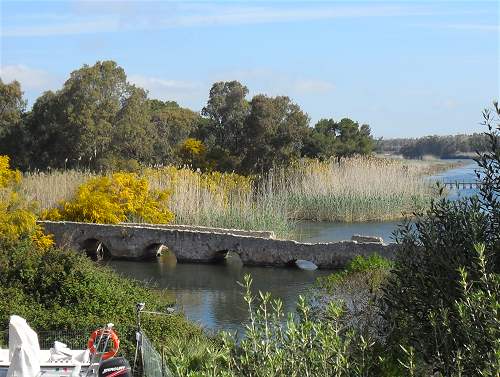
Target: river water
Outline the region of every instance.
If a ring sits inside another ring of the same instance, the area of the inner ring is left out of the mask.
[[[331,271],[307,271],[289,268],[244,267],[237,259],[229,258],[225,264],[212,265],[198,264],[177,264],[173,256],[167,255],[155,261],[140,262],[120,261],[109,261],[110,266],[123,275],[151,283],[162,288],[168,288],[175,296],[178,310],[182,310],[188,319],[197,322],[207,329],[215,331],[223,329],[228,330],[241,330],[241,323],[247,320],[247,311],[242,295],[242,289],[237,282],[243,280],[243,276],[248,273],[252,274],[254,291],[270,291],[274,297],[282,298],[286,312],[293,310],[299,294],[306,294],[318,276],[328,275]],[[305,242],[323,242],[345,240],[356,234],[380,236],[387,242],[391,241],[393,232],[399,222],[373,222],[349,224],[302,222],[297,225],[297,238]],[[476,164],[472,162],[460,168],[449,170],[429,179],[447,182],[468,182],[475,181]],[[452,190],[449,194],[451,198],[474,194],[476,189]]]

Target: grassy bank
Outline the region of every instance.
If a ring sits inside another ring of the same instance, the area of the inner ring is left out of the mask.
[[[8,329],[9,315],[16,314],[26,318],[31,326],[38,331],[58,331],[88,335],[93,330],[110,322],[115,323],[121,339],[121,351],[130,358],[134,356],[135,344],[134,336],[136,327],[135,306],[136,302],[145,302],[149,310],[165,311],[166,307],[174,304],[174,299],[167,291],[154,289],[136,281],[121,277],[109,268],[96,264],[82,254],[69,250],[50,249],[42,250],[28,240],[7,243],[0,239],[0,294],[10,299],[0,301],[0,329]],[[157,318],[145,317],[142,322],[150,337],[160,344],[176,338],[204,337],[199,327],[187,321],[181,313]]]
[[[261,177],[245,177],[231,173],[203,173],[171,167],[142,170],[141,175],[147,178],[152,188],[169,190],[171,194],[169,207],[175,214],[175,223],[259,230],[274,230],[279,237],[287,237],[292,233],[295,220],[335,221],[347,222],[398,219],[405,213],[426,207],[436,192],[423,177],[450,168],[451,164],[441,161],[412,161],[376,158],[351,158],[338,162],[301,161],[288,168],[274,170]],[[28,173],[23,180],[21,190],[28,199],[38,201],[41,209],[52,208],[61,200],[68,200],[73,196],[79,185],[95,175],[89,172],[60,171],[48,173]]]

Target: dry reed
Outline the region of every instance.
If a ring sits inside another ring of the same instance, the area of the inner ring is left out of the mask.
[[[335,162],[301,161],[288,168],[273,170],[264,177],[251,179],[230,173],[202,173],[171,167],[144,170],[143,174],[149,181],[152,189],[168,189],[171,193],[170,208],[176,215],[175,223],[254,230],[273,230],[280,237],[291,236],[296,220],[335,221],[346,222],[397,219],[407,212],[411,212],[426,206],[435,194],[430,183],[423,177],[431,171],[445,169],[447,165],[437,165],[431,162],[422,163],[367,157],[346,159],[339,163]],[[28,173],[23,181],[22,190],[26,197],[39,202],[41,209],[54,207],[57,201],[70,199],[79,185],[94,175],[90,172],[58,171],[49,173]]]
[[[348,222],[397,219],[402,217],[405,213],[414,211],[426,206],[436,192],[422,176],[428,168],[423,165],[370,157],[358,158],[346,159],[339,163],[334,162],[303,161],[290,168],[271,172],[263,183],[270,188],[266,190],[266,194],[281,197],[280,201],[288,203],[289,216],[297,220],[334,221]]]
[[[25,174],[22,181],[21,190],[22,194],[29,200],[38,202],[41,209],[46,209],[55,207],[59,201],[71,199],[78,187],[90,178],[96,176],[88,171],[78,171],[74,170],[58,171],[49,172],[29,172]]]

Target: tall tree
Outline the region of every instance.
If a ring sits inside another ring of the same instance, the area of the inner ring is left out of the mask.
[[[181,161],[178,154],[183,144],[192,134],[196,132],[198,126],[201,122],[201,116],[197,113],[189,109],[180,107],[176,102],[170,101],[163,102],[158,100],[150,100],[150,105],[152,113],[152,122],[154,126],[155,137],[153,146],[154,152],[155,163],[180,163]]]
[[[6,85],[0,78],[0,138],[6,135],[13,127],[17,126],[21,119],[21,116],[24,111],[27,102],[23,98],[20,83],[16,81]]]
[[[350,156],[357,154],[367,154],[371,153],[374,147],[374,143],[369,125],[360,125],[348,118],[343,118],[340,122],[336,122],[332,119],[321,119],[309,134],[303,150],[304,155],[315,158],[326,159],[334,156],[339,158]]]
[[[246,119],[249,109],[249,104],[245,97],[248,93],[248,88],[237,81],[231,81],[227,82],[220,82],[214,83],[210,91],[209,98],[206,106],[202,109],[202,114],[208,117],[209,121],[200,131],[200,136],[203,140],[210,150],[209,154],[214,160],[218,161],[218,168],[224,170],[233,170],[237,168],[242,158],[242,137]]]
[[[303,145],[303,141],[308,129],[309,118],[300,108],[287,97],[283,96],[274,97],[268,97],[264,95],[256,95],[250,103],[250,112],[246,120],[243,134],[245,153],[240,170],[246,173],[267,171],[274,166],[287,164],[294,159],[299,158]]]
[[[11,165],[15,167],[23,167],[28,159],[27,149],[25,145],[26,136],[23,125],[26,114],[25,111],[26,102],[23,98],[21,87],[19,82],[15,81],[9,84],[4,83],[0,78],[0,154],[8,154],[11,158]]]
[[[78,70],[72,72],[70,77],[65,83],[63,88],[59,94],[61,98],[61,104],[64,108],[66,119],[66,127],[75,128],[77,140],[74,158],[81,159],[85,161],[98,160],[104,156],[109,151],[111,144],[113,123],[125,100],[128,92],[128,86],[124,70],[112,61],[97,62],[94,66],[85,65]]]
[[[153,128],[150,118],[150,108],[145,91],[128,83],[124,70],[112,61],[103,61],[91,66],[85,65],[80,69],[73,71],[61,90],[54,93],[47,92],[35,102],[29,124],[32,137],[36,142],[37,158],[35,162],[41,169],[48,166],[57,167],[71,167],[81,165],[99,169],[106,160],[138,160],[142,162],[150,162],[152,158],[152,148]]]
[[[78,129],[71,127],[67,127],[67,118],[65,108],[61,103],[61,97],[58,92],[48,91],[38,98],[34,104],[31,112],[26,119],[27,137],[26,144],[30,154],[29,163],[28,167],[35,168],[44,169],[48,167],[61,167],[70,166],[77,162],[78,154],[75,152],[78,147]]]
[[[151,114],[146,92],[142,89],[128,84],[126,97],[122,101],[122,107],[117,113],[113,121],[111,145],[110,148],[114,155],[122,159],[126,159],[139,161],[150,164],[153,160],[154,127],[151,121]]]

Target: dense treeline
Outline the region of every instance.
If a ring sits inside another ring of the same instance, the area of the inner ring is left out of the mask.
[[[187,164],[205,170],[236,171],[242,173],[264,172],[273,166],[285,165],[302,156],[322,159],[370,153],[374,147],[369,127],[344,118],[339,122],[325,118],[311,128],[309,116],[287,96],[270,97],[260,94],[247,100],[248,89],[238,81],[218,82],[212,85],[207,103],[200,113],[181,107],[175,102],[150,99],[145,90],[129,83],[124,70],[112,61],[103,61],[91,66],[86,65],[73,72],[60,90],[45,92],[36,100],[31,110],[27,111],[20,84],[15,81],[9,84],[0,82],[0,152],[11,156],[13,165],[23,170],[56,168],[133,169],[140,165],[169,164]]]
[[[430,155],[441,158],[450,158],[475,155],[477,151],[481,152],[486,150],[487,146],[487,136],[483,133],[474,133],[470,135],[428,136],[414,139],[400,138],[383,140],[383,139],[377,141],[376,150],[381,153],[401,154],[406,158],[421,158],[426,155]]]

